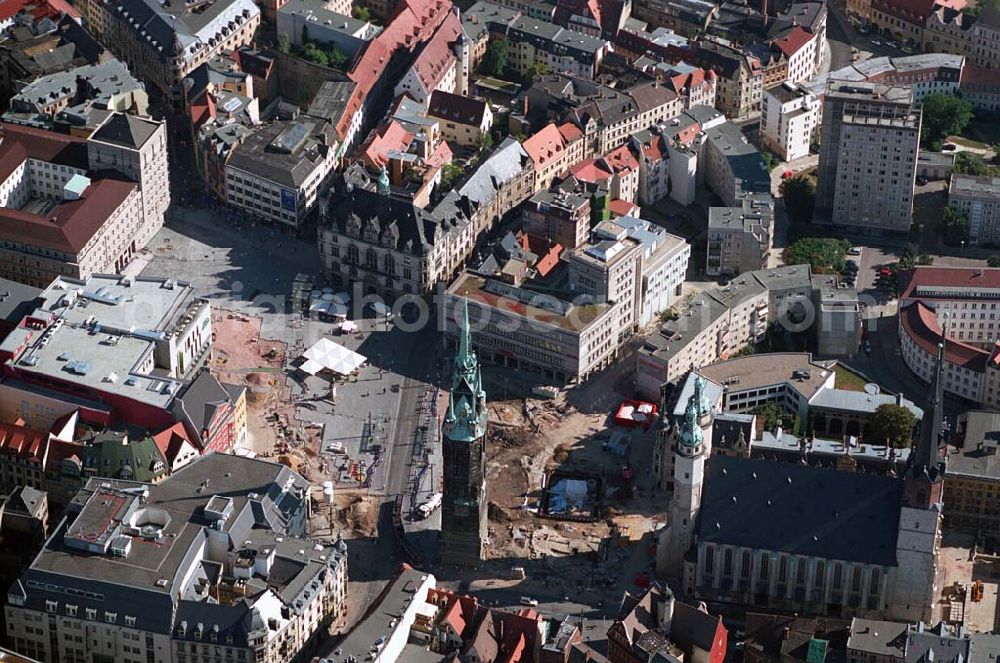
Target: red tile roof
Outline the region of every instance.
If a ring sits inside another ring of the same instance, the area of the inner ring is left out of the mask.
[[[706,75],[705,69],[697,68],[690,72],[672,75],[669,79],[670,87],[679,95],[685,95],[689,94],[691,89],[698,87],[704,84],[707,76],[714,80],[715,75],[713,71],[709,70]]]
[[[449,11],[444,21],[424,47],[419,54],[414,64],[415,72],[426,90],[431,91],[443,80],[450,68],[454,67],[456,59],[451,46],[462,32],[462,27],[458,18],[454,13]]]
[[[617,216],[628,216],[633,215],[640,208],[635,204],[619,199],[614,199],[609,204],[609,209],[611,213]]]
[[[474,597],[436,588],[429,588],[427,597],[427,601],[443,609],[438,618],[438,623],[446,623],[450,626],[460,638],[469,634],[466,632],[473,628],[478,607],[478,601]]]
[[[347,76],[357,85],[346,105],[343,113],[336,125],[336,130],[341,140],[346,139],[352,120],[387,68],[393,55],[402,48],[412,53],[422,44],[430,40],[437,28],[451,12],[451,0],[404,0],[397,7],[396,12],[382,31],[368,43],[355,62]]]
[[[923,28],[927,18],[933,10],[935,4],[957,10],[964,8],[966,4],[966,0],[874,0],[873,7],[884,13],[910,23],[918,25]]]
[[[605,167],[602,162],[594,159],[586,159],[570,167],[569,172],[576,179],[582,182],[595,183],[606,181],[612,177],[613,173]]]
[[[968,85],[1000,87],[1000,69],[989,69],[976,66],[966,63],[962,68],[960,79],[960,85]]]
[[[795,25],[784,37],[773,40],[772,44],[779,48],[786,57],[790,58],[809,43],[813,39],[815,35],[799,26]]]
[[[639,164],[631,150],[627,145],[622,145],[606,154],[603,158],[611,167],[617,173],[625,173],[639,169]]]
[[[14,124],[0,123],[0,181],[5,180],[13,173],[16,168],[28,158],[84,169],[88,169],[87,145],[84,139]]]
[[[567,122],[559,126],[558,130],[567,144],[582,137],[583,135],[581,130],[574,124]]]
[[[926,352],[932,355],[936,354],[938,345],[941,341],[942,329],[937,320],[934,310],[919,302],[915,302],[910,305],[903,307],[900,313],[900,323],[907,336]],[[945,342],[945,361],[978,372],[984,371],[991,354],[989,351],[949,338]]]
[[[14,424],[0,424],[0,454],[14,455],[33,463],[43,463],[47,446],[48,434],[26,427],[21,420]]]
[[[172,426],[153,436],[153,440],[155,445],[166,460],[171,466],[173,464],[184,443],[188,443],[195,448],[199,448],[189,438],[183,423],[177,422]]]
[[[5,21],[12,18],[22,11],[30,12],[35,19],[47,17],[56,18],[64,14],[79,19],[81,15],[77,9],[63,0],[3,0],[0,4],[0,21]]]
[[[899,276],[900,286],[900,300],[915,299],[941,299],[927,294],[921,294],[918,289],[937,286],[949,288],[1000,288],[1000,269],[922,266],[900,272]],[[960,291],[944,298],[953,299],[962,299]]]
[[[566,146],[566,141],[559,127],[551,122],[529,138],[523,142],[523,147],[537,169],[546,163],[561,156]]]
[[[545,277],[557,266],[564,248],[561,244],[552,242],[548,237],[521,232],[517,237],[519,244],[524,250],[529,251],[539,257],[534,266],[540,276]]]
[[[666,150],[661,136],[656,135],[652,135],[649,141],[642,144],[642,150],[645,157],[653,161],[659,161],[666,157]]]
[[[389,151],[407,152],[413,140],[414,135],[393,119],[387,124],[375,130],[368,144],[364,149],[364,157],[371,165],[378,168],[389,163]]]
[[[43,216],[11,208],[0,208],[0,239],[74,254],[78,253],[99,230],[109,217],[138,188],[133,183],[110,179],[101,179],[90,184],[79,199],[58,204],[50,214]]]
[[[433,153],[425,160],[426,164],[435,168],[439,168],[451,162],[453,158],[453,153],[447,142],[442,141],[435,149]]]

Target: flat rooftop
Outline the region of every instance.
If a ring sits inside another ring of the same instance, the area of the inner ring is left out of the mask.
[[[947,451],[948,473],[957,477],[974,478],[1000,482],[1000,413],[973,409],[960,418],[960,438],[953,441],[954,446],[949,445]]]
[[[810,353],[766,353],[730,359],[695,369],[697,373],[717,384],[726,386],[730,393],[738,393],[787,383],[791,385],[809,401],[823,389],[832,371],[824,365],[814,362]]]
[[[985,197],[1000,200],[1000,177],[978,176],[959,174],[953,174],[949,188],[949,195],[962,195],[974,197]]]
[[[501,282],[466,272],[457,278],[447,292],[454,296],[468,298],[470,302],[482,307],[502,311],[503,317],[514,315],[530,320],[534,325],[549,325],[569,332],[578,333],[611,310],[612,303],[574,304],[556,297],[549,293],[542,293],[514,287]]]
[[[180,387],[181,381],[145,368],[156,342],[165,340],[167,334],[183,331],[195,320],[185,318],[191,310],[208,304],[193,296],[193,289],[189,284],[169,279],[94,275],[85,282],[63,278],[58,279],[41,294],[41,304],[30,317],[52,321],[47,330],[34,332],[31,343],[13,362],[17,370],[26,374],[44,375],[92,389],[98,384],[100,390],[166,408]]]

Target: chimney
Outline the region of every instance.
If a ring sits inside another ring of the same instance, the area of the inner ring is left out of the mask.
[[[786,641],[789,639],[790,635],[790,627],[786,626],[785,626],[782,631],[782,641]]]
[[[526,93],[523,99],[523,108],[522,112],[526,117],[529,111],[529,99],[527,94]]]

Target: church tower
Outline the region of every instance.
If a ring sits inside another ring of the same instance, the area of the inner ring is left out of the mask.
[[[476,566],[482,559],[487,533],[487,509],[485,475],[485,445],[488,415],[477,356],[470,346],[470,338],[467,301],[463,301],[459,343],[449,403],[442,427],[443,483],[441,546],[441,561],[446,564]]]
[[[903,621],[931,621],[933,604],[938,591],[935,581],[937,556],[940,548],[941,519],[945,463],[940,453],[943,437],[943,374],[946,330],[938,347],[935,366],[919,438],[911,453],[905,474],[896,551],[897,566],[894,570],[891,597],[887,618]]]
[[[677,578],[682,577],[684,568],[684,557],[694,544],[694,535],[698,514],[700,509],[706,462],[711,451],[711,410],[704,399],[703,386],[700,376],[695,385],[695,392],[689,399],[682,424],[674,429],[675,445],[673,475],[673,494],[671,502],[671,515],[665,549],[658,560],[661,573]]]

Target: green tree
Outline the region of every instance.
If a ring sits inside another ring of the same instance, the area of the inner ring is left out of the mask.
[[[830,238],[821,238],[811,237],[797,240],[785,250],[784,258],[786,264],[796,264],[809,263],[814,273],[821,274],[838,273],[843,270],[846,253],[851,244],[845,240]]]
[[[774,401],[767,401],[756,408],[755,413],[762,421],[764,430],[772,430],[781,423],[782,411]]]
[[[286,34],[279,34],[277,40],[276,47],[279,52],[286,54],[290,52],[291,48],[290,44],[289,39]]]
[[[910,445],[914,427],[917,422],[913,413],[906,407],[892,403],[879,405],[867,427],[867,436],[869,441],[888,444],[896,448],[902,448]]]
[[[329,66],[338,68],[343,66],[347,60],[347,56],[338,48],[336,46],[332,46],[327,52]]]
[[[457,180],[462,176],[464,169],[459,165],[452,163],[443,165],[441,179],[438,190],[442,193],[449,191]]]
[[[940,229],[942,234],[943,239],[946,244],[956,246],[969,241],[969,223],[967,218],[961,213],[947,206],[943,212],[941,225]]]
[[[965,174],[977,176],[1000,176],[1000,167],[994,166],[987,163],[983,157],[975,153],[962,151],[956,154],[955,161],[954,172],[960,174]]]
[[[972,105],[967,101],[947,93],[932,93],[923,98],[922,105],[922,117],[921,138],[923,146],[935,151],[940,150],[944,139],[948,136],[960,134],[968,124],[972,117]]]
[[[509,42],[504,38],[491,38],[488,43],[486,52],[481,65],[484,72],[496,76],[502,76],[507,68],[509,60]]]
[[[792,220],[798,223],[807,223],[811,221],[815,202],[816,189],[812,180],[802,175],[798,175],[782,181],[779,189],[787,211]]]
[[[371,20],[370,12],[368,8],[360,5],[353,6],[352,13],[353,17],[359,20],[367,22]]]
[[[1000,268],[1000,255],[992,255],[987,258],[987,263],[988,267],[995,268]]]
[[[934,264],[934,257],[929,254],[921,254],[917,259],[917,264],[924,266],[929,266]]]
[[[487,131],[480,134],[479,138],[477,140],[477,146],[479,151],[481,152],[489,150],[493,145],[493,140],[492,136],[489,131]]]
[[[318,48],[315,43],[311,42],[305,44],[302,50],[302,57],[311,62],[326,67],[329,63],[329,59],[327,53]]]
[[[769,172],[775,169],[779,165],[780,161],[772,152],[764,150],[761,154],[761,156],[765,166]]]
[[[548,73],[548,68],[545,63],[537,62],[532,65],[526,73],[523,78],[525,85],[531,85],[540,77]]]

